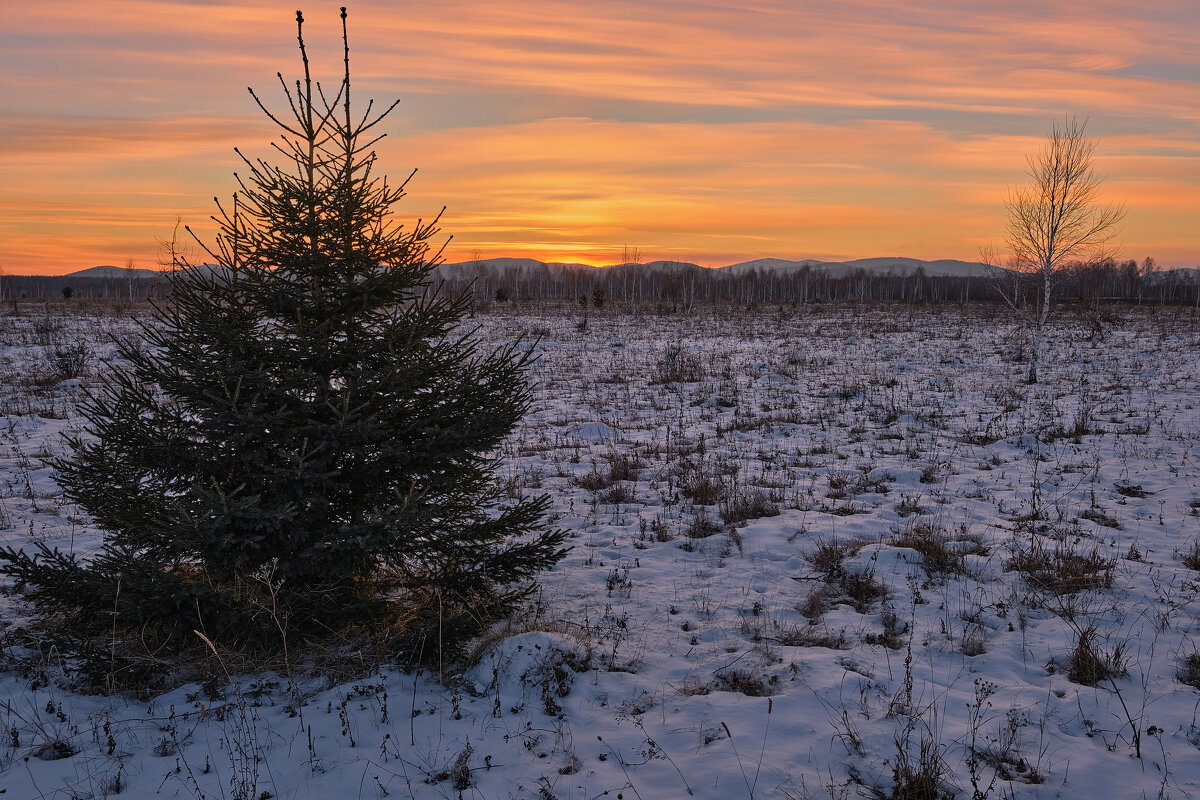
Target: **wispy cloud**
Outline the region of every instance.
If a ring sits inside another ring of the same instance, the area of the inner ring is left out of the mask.
[[[422,168],[402,212],[424,217],[446,205],[445,230],[456,235],[450,258],[474,251],[611,262],[625,243],[652,254],[715,264],[747,257],[897,254],[972,258],[981,243],[1000,238],[1006,187],[1022,181],[1025,155],[1037,149],[1052,119],[1068,112],[1089,117],[1112,199],[1130,206],[1123,239],[1131,253],[1176,262],[1200,262],[1200,54],[1194,46],[1200,15],[1195,3],[1165,0],[1148,9],[1103,0],[1021,4],[991,0],[699,3],[677,1],[477,0],[404,6],[373,0],[351,7],[352,56],[359,95],[404,99],[382,148],[384,166],[395,174]],[[265,154],[269,133],[246,95],[247,84],[276,98],[275,70],[295,74],[294,11],[279,3],[42,0],[9,8],[0,41],[0,91],[9,100],[0,135],[0,265],[9,271],[65,270],[132,257],[146,263],[177,212],[203,228],[212,195],[232,190],[233,146]],[[337,14],[314,8],[305,19],[317,73],[335,81],[340,58]]]

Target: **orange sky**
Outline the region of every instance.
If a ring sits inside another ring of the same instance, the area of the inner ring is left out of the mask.
[[[1191,0],[1161,2],[946,0],[779,2],[473,0],[410,4],[374,0],[350,5],[352,72],[358,98],[401,99],[379,148],[383,169],[397,177],[419,168],[399,216],[428,218],[445,204],[443,231],[455,235],[447,259],[517,255],[600,264],[618,261],[624,246],[639,248],[643,259],[669,258],[716,266],[759,257],[843,259],[881,255],[975,259],[982,245],[1002,241],[1006,189],[1024,181],[1025,155],[1037,150],[1054,119],[1073,113],[1089,119],[1108,200],[1127,204],[1121,254],[1180,266],[1200,264],[1200,6]],[[0,270],[10,274],[67,272],[99,264],[155,266],[157,240],[169,236],[175,215],[204,232],[214,195],[230,195],[237,162],[232,147],[269,158],[270,130],[245,88],[277,101],[275,72],[297,74],[293,4],[162,0],[41,0],[5,4],[0,49]],[[336,82],[341,64],[337,6],[307,7],[306,37],[317,74]]]

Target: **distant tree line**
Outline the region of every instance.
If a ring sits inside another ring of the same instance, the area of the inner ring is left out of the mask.
[[[155,278],[137,277],[133,278],[117,277],[93,278],[74,276],[46,276],[0,275],[0,300],[22,299],[31,300],[43,300],[63,298],[65,289],[69,288],[71,297],[83,299],[138,300],[165,296],[168,284],[166,278]]]
[[[699,304],[728,304],[842,302],[956,303],[1000,300],[996,276],[953,277],[928,275],[920,268],[906,276],[861,270],[835,275],[819,267],[804,267],[784,272],[754,269],[738,274],[682,263],[658,262],[652,266],[631,264],[599,269],[585,266],[548,265],[502,268],[483,265],[451,270],[444,287],[452,293],[469,292],[476,308],[507,301],[560,301],[577,303],[582,296],[619,303],[662,304],[676,310],[686,310]],[[1154,271],[1153,259],[1118,261],[1109,259],[1098,263],[1068,264],[1057,276],[1054,301],[1094,304],[1115,302],[1200,305],[1200,273],[1194,270]],[[167,278],[83,277],[0,275],[0,299],[60,299],[64,287],[71,286],[73,298],[133,300],[166,296]],[[1036,290],[1031,276],[1015,275],[1004,280],[1031,301]]]
[[[973,301],[1000,301],[1000,281],[1032,303],[1037,290],[1033,275],[932,276],[920,268],[907,275],[871,272],[861,269],[836,276],[819,267],[804,267],[782,272],[755,269],[738,274],[681,263],[656,264],[652,268],[634,264],[610,267],[602,270],[584,266],[489,267],[454,271],[444,280],[450,292],[470,292],[477,307],[506,301],[578,301],[580,297],[599,296],[616,303],[660,304],[681,311],[702,304],[729,304],[843,302],[961,303]],[[1107,260],[1094,264],[1072,264],[1062,268],[1055,285],[1055,302],[1116,303],[1200,304],[1200,282],[1195,271],[1154,272],[1151,258],[1144,262]]]

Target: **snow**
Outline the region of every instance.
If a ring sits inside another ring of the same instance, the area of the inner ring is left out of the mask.
[[[10,634],[31,612],[14,592],[2,597],[9,668],[0,678],[0,787],[7,797],[321,798],[890,797],[900,741],[915,758],[924,739],[944,761],[944,792],[970,799],[973,738],[980,790],[995,798],[1191,797],[1200,793],[1200,690],[1178,680],[1182,661],[1200,645],[1200,572],[1184,564],[1200,542],[1200,323],[1185,309],[1127,310],[1100,341],[1064,311],[1052,316],[1043,384],[1023,384],[1021,325],[991,307],[850,308],[716,312],[688,317],[626,314],[607,307],[580,333],[576,308],[477,315],[484,337],[498,343],[538,330],[534,408],[501,451],[500,478],[528,493],[550,493],[554,525],[569,529],[573,549],[524,608],[476,642],[471,665],[411,671],[386,666],[344,683],[266,672],[177,687],[154,698],[89,695],[71,689],[71,662],[51,652],[21,667]],[[99,535],[60,494],[42,458],[64,452],[60,434],[83,428],[76,406],[104,369],[107,335],[137,336],[129,319],[58,315],[37,305],[0,319],[0,540],[18,548],[38,541],[87,555]],[[1037,546],[1110,559],[1112,585],[1055,594],[1011,567]],[[1068,668],[1080,629],[1093,628],[1102,651],[1121,647],[1128,674],[1092,687],[1071,681]],[[704,356],[701,381],[654,383],[664,344],[678,340]],[[82,375],[53,374],[56,341],[96,343]],[[734,499],[756,493],[777,513],[724,524]],[[938,531],[957,569],[940,574],[917,534]],[[585,476],[606,475],[622,456],[635,465],[610,486],[581,485]],[[834,544],[846,550],[832,579],[816,568],[816,555]],[[862,601],[844,589],[874,580],[886,586],[886,596]]]
[[[613,441],[616,435],[616,429],[602,422],[588,422],[578,427],[575,433],[576,437],[583,441],[593,443],[600,443]]]

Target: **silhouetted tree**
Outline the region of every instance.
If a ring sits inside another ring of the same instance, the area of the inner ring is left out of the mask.
[[[71,439],[74,455],[56,463],[63,491],[107,533],[101,551],[86,561],[39,544],[32,556],[11,548],[0,550],[0,571],[17,578],[46,611],[66,612],[56,635],[95,668],[107,670],[132,648],[163,654],[194,640],[193,630],[230,646],[274,647],[383,617],[414,649],[435,631],[422,655],[434,659],[526,594],[534,577],[562,557],[563,532],[540,529],[548,498],[506,500],[493,479],[494,451],[527,409],[531,398],[516,345],[486,351],[475,337],[453,332],[469,305],[468,297],[449,298],[428,288],[437,219],[404,229],[389,216],[405,190],[375,173],[374,128],[393,109],[353,113],[343,9],[345,73],[335,91],[327,92],[311,79],[299,11],[296,19],[304,76],[286,94],[290,117],[276,116],[251,92],[260,107],[281,130],[282,167],[249,158],[230,206],[218,206],[219,237],[207,253],[216,266],[193,266],[172,273],[172,294],[144,329],[147,346],[121,345],[123,362],[82,406],[90,434]]]

